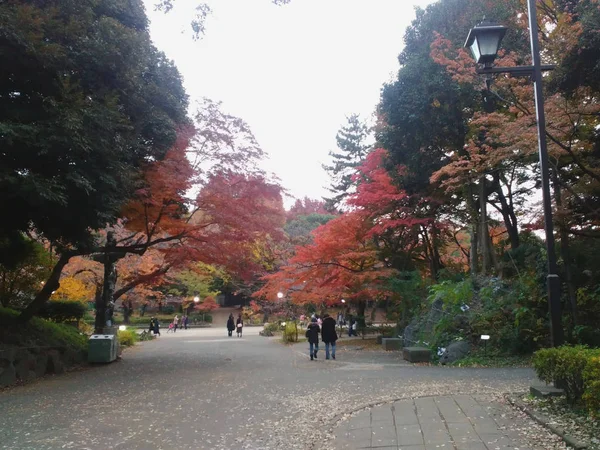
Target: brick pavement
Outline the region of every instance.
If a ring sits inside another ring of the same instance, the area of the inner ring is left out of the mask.
[[[398,401],[394,403],[378,406],[358,412],[349,419],[338,424],[335,430],[334,449],[339,450],[343,449],[412,450],[438,450],[442,449],[465,450],[493,450],[512,449],[527,450],[531,448],[522,442],[522,437],[517,430],[515,419],[508,408],[482,395],[447,395],[449,396],[425,397]]]

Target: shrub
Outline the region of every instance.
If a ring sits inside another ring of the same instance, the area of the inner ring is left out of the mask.
[[[146,330],[144,330],[137,336],[139,341],[149,341],[154,339],[154,335]]]
[[[175,307],[172,305],[162,306],[162,310],[160,314],[173,315],[175,312]]]
[[[539,378],[547,383],[557,382],[555,383],[565,390],[565,394],[569,403],[573,404],[579,402],[582,398],[587,388],[584,376],[584,370],[587,375],[595,373],[594,366],[590,366],[589,372],[586,369],[594,357],[600,357],[600,350],[591,350],[584,346],[561,346],[563,347],[544,349],[540,350],[534,354],[533,363],[534,368]]]
[[[588,409],[592,415],[596,417],[600,415],[600,356],[596,356],[590,358],[586,367],[584,370],[583,374],[585,386],[585,391],[583,395],[583,399]]]
[[[62,323],[72,321],[78,321],[82,319],[86,313],[86,304],[77,301],[59,300],[52,300],[45,303],[45,304],[37,314],[39,316],[55,322]]]
[[[280,327],[278,323],[265,323],[264,326],[264,331],[271,333],[275,333],[275,332],[279,331]]]
[[[119,344],[124,347],[127,347],[135,345],[135,344],[138,340],[138,338],[137,333],[133,330],[119,330],[118,332],[118,336]]]
[[[17,320],[19,312],[6,308],[0,308],[0,342],[4,342],[10,339],[12,344],[19,346],[44,346],[69,348],[79,352],[86,352],[88,345],[88,337],[80,332],[74,327],[59,323],[55,323],[38,317],[34,317],[25,324],[19,323]]]
[[[283,341],[287,343],[293,342],[297,342],[297,333],[298,331],[294,322],[287,322],[283,331]]]

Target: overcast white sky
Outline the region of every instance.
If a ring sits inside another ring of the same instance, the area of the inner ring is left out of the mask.
[[[151,34],[156,45],[174,60],[184,78],[186,89],[192,100],[203,96],[223,101],[223,110],[244,119],[250,125],[262,147],[271,156],[264,169],[276,174],[284,187],[295,197],[320,198],[327,194],[328,177],[320,164],[329,162],[328,152],[336,149],[335,136],[348,114],[355,112],[366,118],[371,118],[383,83],[392,79],[399,67],[397,57],[402,48],[404,31],[413,19],[415,6],[424,7],[433,0],[292,0],[291,4],[279,7],[266,0],[216,0],[208,1],[214,13],[208,18],[206,35],[201,41],[194,41],[189,32],[189,23],[195,6],[201,0],[176,0],[176,9],[167,15],[153,11],[154,0],[145,0],[151,21]]]

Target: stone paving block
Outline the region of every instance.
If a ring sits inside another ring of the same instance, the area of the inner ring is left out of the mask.
[[[378,427],[376,423],[371,428],[373,436],[387,437],[396,439],[396,428],[392,422],[387,423],[383,422],[377,423],[382,425]]]
[[[401,446],[397,446],[398,450],[427,450],[425,446],[423,445],[410,445],[406,446],[402,445]],[[440,449],[435,449],[438,450]]]
[[[402,446],[413,445],[421,445],[424,443],[423,438],[423,434],[421,433],[421,429],[419,425],[411,425],[407,426],[397,426],[396,430],[397,432],[398,444]]]
[[[415,404],[417,412],[417,415],[421,423],[426,422],[437,422],[441,420],[437,406],[432,398],[428,397],[429,398],[423,398],[415,399]]]
[[[487,418],[488,414],[486,410],[472,397],[468,395],[457,395],[453,397],[466,416],[472,419],[476,419]]]
[[[384,408],[375,408],[371,410],[371,419],[372,423],[380,421],[388,421],[393,424],[393,413],[391,408],[392,407],[388,406]]]
[[[472,425],[469,423],[448,423],[447,425],[450,434],[455,442],[461,442],[480,441],[479,437]]]
[[[397,415],[398,414],[394,415],[396,425],[398,426],[411,425],[418,425],[419,422],[417,417],[415,414],[411,415],[407,414]]]
[[[469,420],[460,407],[454,400],[452,397],[441,397],[434,400],[441,414],[446,422],[451,423],[469,423]]]
[[[506,449],[511,449],[518,448],[513,441],[505,436],[496,434],[497,435],[491,434],[480,434],[481,440],[490,448],[495,450]]]
[[[456,450],[488,450],[488,448],[483,442],[479,441],[478,442],[456,443],[455,442]]]
[[[451,442],[451,438],[449,434],[441,432],[432,433],[428,433],[424,431],[424,437],[423,438],[425,445],[438,444],[448,444]]]
[[[393,446],[397,449],[397,442],[396,438],[391,438],[381,437],[379,438],[375,435],[374,435],[371,442],[371,448],[388,447]]]
[[[477,419],[473,422],[473,426],[476,432],[481,435],[482,434],[499,433],[500,431],[497,423],[493,419],[489,418],[485,418],[481,419]]]
[[[423,433],[424,434],[445,433],[447,433],[446,425],[442,422],[438,422],[440,423],[421,423],[421,429]]]

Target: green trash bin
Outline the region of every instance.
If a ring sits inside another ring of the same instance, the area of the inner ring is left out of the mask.
[[[117,360],[117,350],[118,342],[115,335],[101,334],[96,334],[91,336],[89,340],[88,357],[88,362],[93,363],[108,363]]]

